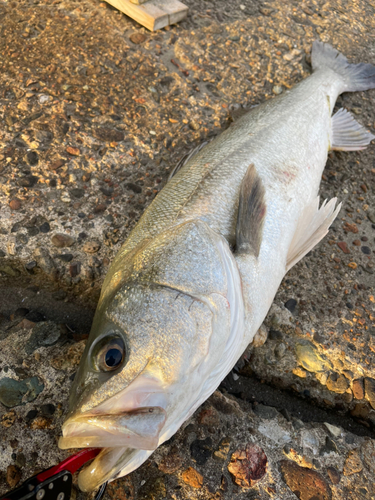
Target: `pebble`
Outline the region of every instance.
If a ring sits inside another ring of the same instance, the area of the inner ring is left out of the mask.
[[[41,94],[38,99],[40,104],[44,104],[50,101],[51,99],[51,97],[49,95]]]
[[[343,253],[348,254],[350,254],[350,251],[348,247],[347,248],[347,243],[345,242],[338,242],[337,245]]]
[[[104,204],[97,204],[94,208],[94,213],[100,213],[104,212],[107,208],[108,207]]]
[[[86,253],[92,254],[98,252],[99,248],[100,250],[101,244],[97,241],[92,240],[86,242],[83,247],[83,251]]]
[[[11,410],[11,411],[2,415],[0,423],[3,427],[8,428],[9,428],[13,425],[16,420],[16,414],[14,410]]]
[[[276,345],[274,350],[275,356],[277,359],[281,359],[284,357],[286,350],[286,346],[285,344],[281,342]]]
[[[297,497],[301,500],[331,500],[332,496],[331,490],[327,482],[321,474],[311,469],[302,467],[291,461],[287,460],[282,460],[280,463],[280,469],[284,481],[293,492],[298,492]]]
[[[78,198],[78,199],[83,197],[84,195],[84,189],[78,188],[74,188],[70,190],[70,193],[73,197]]]
[[[109,128],[102,127],[98,127],[98,128],[92,130],[92,135],[98,139],[105,142],[120,142],[124,140],[124,133],[118,130]]]
[[[268,336],[268,329],[264,326],[266,325],[262,324],[256,333],[253,340],[252,345],[254,347],[259,347],[263,345],[266,341]]]
[[[319,438],[315,430],[307,430],[303,424],[304,429],[301,432],[301,442],[305,452],[306,449],[309,450],[315,455],[318,453],[319,447]]]
[[[267,471],[268,460],[264,450],[259,445],[250,443],[244,448],[237,449],[232,455],[230,463],[228,465],[228,470],[232,475],[235,483],[243,488],[247,488],[251,487],[264,477]]]
[[[127,184],[126,182],[126,187],[127,187],[135,193],[139,194],[140,192],[141,194],[142,190],[141,186],[138,185],[130,182],[128,182]]]
[[[81,263],[79,262],[72,262],[69,267],[69,272],[71,277],[73,278],[79,275],[81,271]]]
[[[341,428],[338,427],[333,425],[326,422],[324,422],[325,427],[326,427],[331,434],[333,436],[337,438],[340,436],[342,431]]]
[[[307,370],[311,372],[322,372],[327,370],[331,368],[330,362],[323,357],[312,344],[307,342],[305,343],[297,343],[295,349],[297,359],[300,364]]]
[[[41,405],[40,409],[43,415],[46,416],[51,416],[55,413],[56,409],[55,405],[51,403],[47,404],[45,404]]]
[[[39,159],[38,155],[36,151],[29,151],[26,156],[27,156],[27,160],[29,164],[29,165],[34,166],[38,164],[39,160]]]
[[[332,453],[338,454],[338,451],[337,447],[334,441],[327,436],[326,435],[325,445],[321,448],[319,453],[320,453],[321,456]]]
[[[61,159],[60,159],[53,161],[50,166],[51,171],[52,170],[56,170],[63,166],[65,163],[65,161]]]
[[[269,420],[276,418],[277,418],[278,414],[278,412],[276,408],[260,404],[254,405],[253,410],[255,414],[261,418],[263,418]]]
[[[363,444],[361,448],[361,451],[363,460],[368,468],[372,473],[373,474],[375,474],[375,444],[374,440],[370,439],[367,439]]]
[[[348,452],[348,454],[344,464],[343,473],[346,476],[352,475],[361,472],[363,469],[363,465],[359,454],[357,450],[353,450]]]
[[[364,384],[365,396],[366,398],[369,402],[372,408],[375,409],[375,380],[371,378],[365,378],[364,380]]]
[[[40,232],[44,233],[48,233],[50,230],[50,226],[48,222],[44,222],[39,228]]]
[[[296,308],[297,302],[295,299],[289,299],[284,305],[292,314],[294,313]]]
[[[355,379],[357,380],[353,380],[352,387],[353,394],[356,400],[361,400],[363,399],[365,395],[364,391],[363,380],[361,379]]]
[[[7,483],[11,489],[15,488],[19,482],[21,478],[21,472],[19,468],[15,465],[10,465],[7,467],[6,478]]]
[[[56,233],[56,234],[52,236],[51,240],[53,245],[59,248],[69,247],[73,245],[75,241],[71,236],[63,233]]]
[[[42,269],[45,273],[49,275],[53,275],[56,271],[55,264],[48,252],[48,250],[42,247],[37,247],[34,251],[33,255],[40,269]]]
[[[217,427],[220,423],[220,418],[217,411],[212,407],[203,410],[199,413],[198,418],[198,423],[202,425],[208,426],[212,426]]]
[[[132,43],[136,44],[140,44],[144,42],[147,38],[145,34],[137,32],[135,33],[131,34],[129,38]]]
[[[60,197],[61,201],[65,203],[70,203],[71,199],[70,194],[67,192],[63,192]]]
[[[340,475],[338,471],[333,467],[331,466],[327,468],[327,473],[332,483],[333,484],[337,485],[340,481]]]
[[[278,95],[282,93],[283,91],[283,87],[276,85],[272,88],[272,92],[276,95]]]
[[[80,155],[80,151],[79,148],[70,146],[66,148],[66,150],[69,154],[74,156],[78,156]]]
[[[195,468],[191,467],[190,467],[182,473],[182,478],[185,483],[193,487],[198,489],[202,487],[203,485],[203,481],[204,481],[203,477]]]
[[[172,448],[167,455],[164,456],[158,466],[159,470],[167,474],[172,474],[176,472],[180,469],[183,463],[183,460],[177,449]]]
[[[31,335],[27,341],[25,345],[25,351],[27,355],[31,354],[40,347],[45,346],[51,346],[56,344],[60,338],[61,334],[60,328],[55,323],[51,322],[42,322],[44,323],[39,323],[35,326]]]
[[[190,446],[190,450],[191,456],[195,462],[199,465],[204,465],[211,456],[213,451],[212,446],[212,439],[209,437],[203,440],[196,440],[192,442]]]
[[[106,497],[112,500],[135,500],[135,489],[132,477],[128,475],[122,478],[121,481],[114,481],[109,483],[106,489]],[[72,500],[76,500],[73,495]],[[77,493],[73,489],[73,493]]]
[[[41,429],[48,429],[52,427],[52,420],[48,418],[40,416],[39,416],[35,418],[30,425],[30,428],[34,430]]]
[[[291,441],[291,437],[289,433],[275,421],[267,421],[261,423],[258,428],[258,431],[269,439],[278,444],[283,444],[287,443]]]
[[[34,400],[44,388],[44,384],[40,383],[37,377],[28,378],[21,381],[17,381],[7,377],[5,377],[0,380],[0,401],[5,407],[11,408]]]
[[[78,365],[83,353],[85,346],[86,342],[87,341],[83,340],[74,344],[57,356],[51,359],[50,363],[52,367],[58,370],[68,370],[74,368]]]
[[[66,254],[62,254],[55,256],[58,258],[62,261],[65,262],[71,262],[73,258],[73,254],[69,253],[64,253]]]
[[[349,380],[345,377],[343,375],[336,373],[331,373],[328,378],[326,384],[326,385],[329,390],[339,394],[344,394],[349,387]]]
[[[363,246],[362,245],[361,250],[365,255],[370,255],[371,253],[371,249],[367,246]]]
[[[13,198],[9,203],[10,208],[13,210],[19,210],[21,207],[21,201],[17,198]]]
[[[269,333],[268,338],[271,340],[279,340],[283,339],[283,333],[278,330],[271,329]]]
[[[228,455],[230,449],[230,445],[231,441],[230,438],[226,437],[219,442],[218,449],[214,452],[213,457],[218,460],[222,460],[225,461]]]
[[[34,410],[36,409],[32,410],[31,410],[27,413],[25,418],[30,421],[34,419],[38,414],[38,410]]]

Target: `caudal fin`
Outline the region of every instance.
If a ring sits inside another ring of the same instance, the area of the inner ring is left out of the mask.
[[[316,40],[313,44],[311,57],[313,70],[328,68],[332,69],[342,77],[345,87],[342,91],[360,91],[375,88],[375,66],[363,63],[355,64],[350,64],[345,56],[328,44]]]

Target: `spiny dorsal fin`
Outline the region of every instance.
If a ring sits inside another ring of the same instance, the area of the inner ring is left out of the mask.
[[[332,117],[332,150],[353,151],[365,149],[375,137],[375,136],[366,130],[363,126],[358,123],[348,111],[342,108]]]
[[[193,158],[204,146],[208,144],[211,140],[207,140],[200,144],[183,157],[181,159],[176,165],[171,172],[168,178],[168,182],[174,177],[181,168],[187,164],[189,160]]]
[[[291,244],[289,250],[287,258],[286,272],[292,267],[317,245],[316,244],[327,234],[330,226],[336,217],[341,208],[341,203],[334,209],[338,198],[333,198],[328,202],[325,200],[319,210],[319,196],[308,205],[302,214],[297,224],[297,227]]]
[[[263,227],[266,212],[265,195],[265,190],[262,181],[257,172],[254,165],[252,163],[248,168],[247,172],[244,177],[241,185],[237,223],[236,232],[236,248],[237,253],[243,253],[252,254],[258,258],[261,244]]]

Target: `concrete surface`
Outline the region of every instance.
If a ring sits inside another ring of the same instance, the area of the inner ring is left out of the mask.
[[[375,62],[375,5],[366,1],[338,1],[274,2],[190,0],[188,19],[178,25],[151,34],[103,2],[74,0],[0,2],[0,349],[0,397],[18,403],[12,408],[0,405],[2,491],[41,468],[49,467],[65,456],[56,447],[70,385],[104,277],[110,263],[136,221],[164,184],[175,163],[193,147],[224,129],[246,109],[284,91],[310,74],[309,55],[314,38],[329,42],[354,62]],[[375,423],[375,309],[374,288],[375,214],[374,195],[375,165],[373,144],[364,152],[330,153],[321,188],[322,199],[337,196],[344,206],[328,237],[286,276],[266,321],[269,338],[263,346],[249,349],[220,390],[237,399],[240,417],[217,414],[218,429],[211,433],[200,420],[199,411],[187,428],[159,450],[139,471],[109,489],[111,498],[296,498],[312,498],[374,498],[370,485],[374,480],[370,457]],[[250,442],[258,442],[268,458],[270,472],[248,489],[234,483],[228,467],[235,452]],[[358,121],[375,132],[375,90],[341,96],[336,106],[350,109]],[[306,472],[281,463],[286,459],[324,477],[308,476],[322,488],[316,493],[298,491],[298,481]],[[211,436],[209,460],[198,466],[189,440],[201,440]],[[254,413],[258,402],[281,410],[292,397],[287,418]],[[223,463],[212,457],[221,438],[230,436],[231,445]],[[171,473],[160,463],[177,450],[181,456],[180,467]],[[290,440],[284,443],[258,433],[276,420],[281,429],[272,424],[271,435],[288,433]],[[318,437],[304,447],[300,434],[313,428]],[[328,433],[322,422],[342,427],[336,437]],[[320,453],[327,436],[336,443],[326,445],[332,451]]]

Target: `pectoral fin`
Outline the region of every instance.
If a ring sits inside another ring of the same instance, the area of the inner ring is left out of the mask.
[[[365,149],[375,137],[374,135],[369,132],[357,122],[347,110],[341,108],[332,118],[332,145],[331,149],[336,150],[349,151],[353,151]]]
[[[297,226],[293,239],[288,252],[286,268],[287,271],[306,255],[310,251],[314,248],[317,243],[327,234],[330,226],[336,217],[341,207],[341,203],[335,208],[337,198],[333,198],[328,202],[325,200],[319,210],[319,196],[311,204],[306,207],[299,220]]]
[[[239,254],[252,254],[258,257],[262,240],[263,227],[266,213],[265,190],[262,181],[257,172],[254,165],[250,164],[241,185],[236,233],[236,252]]]

